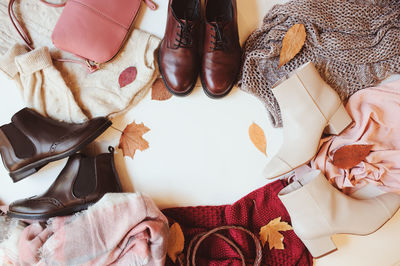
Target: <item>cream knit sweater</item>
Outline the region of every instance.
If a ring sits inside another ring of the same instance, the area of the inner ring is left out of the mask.
[[[136,29],[131,33],[130,37],[121,51],[112,61],[101,65],[101,69],[91,74],[80,64],[56,62],[54,66],[51,58],[76,58],[70,54],[60,51],[52,45],[50,36],[62,9],[49,7],[38,1],[29,1],[23,0],[14,6],[19,19],[24,22],[26,28],[34,42],[35,50],[29,52],[21,45],[22,41],[10,22],[7,12],[8,0],[0,0],[0,51],[3,55],[0,59],[0,69],[10,78],[15,80],[22,94],[27,106],[35,109],[39,112],[52,118],[68,122],[81,122],[89,118],[100,116],[114,116],[125,111],[142,99],[158,75],[154,53],[160,42],[158,38],[147,33]],[[137,71],[136,78],[132,82],[121,87],[119,82],[119,78],[122,72],[129,67],[135,67]]]

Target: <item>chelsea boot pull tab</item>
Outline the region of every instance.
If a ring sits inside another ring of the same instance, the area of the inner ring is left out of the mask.
[[[143,0],[148,7],[152,10],[156,10],[157,9],[157,5],[151,0]]]
[[[109,145],[108,150],[111,154],[114,154],[115,150],[115,148],[111,146],[110,147]]]

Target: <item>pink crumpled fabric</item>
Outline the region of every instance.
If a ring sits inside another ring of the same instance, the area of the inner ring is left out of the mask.
[[[369,183],[377,186],[384,191],[393,192],[400,192],[400,81],[396,81],[377,87],[367,88],[356,93],[349,98],[346,108],[349,113],[354,120],[354,124],[337,136],[330,136],[321,140],[320,149],[316,156],[311,162],[311,167],[315,169],[320,169],[331,182],[344,192],[348,194],[352,193]],[[346,170],[336,167],[333,163],[333,156],[336,151],[343,146],[354,144],[369,144],[373,145],[372,150],[368,156],[360,163],[352,168]]]
[[[19,261],[16,265],[164,265],[165,262],[169,228],[167,218],[163,215],[150,198],[138,193],[123,193],[113,194],[106,194],[99,202],[98,202],[87,210],[71,216],[52,218],[46,226],[36,222],[25,228],[21,235],[18,245]]]

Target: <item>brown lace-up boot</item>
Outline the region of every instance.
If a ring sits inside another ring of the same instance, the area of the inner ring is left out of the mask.
[[[241,56],[241,50],[239,41],[237,21],[237,13],[236,0],[205,0],[205,27],[202,66],[200,74],[203,87],[206,94],[212,98],[219,98],[228,94],[236,82],[240,70]]]
[[[158,59],[159,69],[165,84],[169,91],[175,95],[180,96],[184,96],[190,93],[193,89],[196,83],[200,67],[200,63],[199,50],[198,46],[199,42],[201,20],[200,15],[200,0],[169,0],[168,13],[165,35],[161,43],[158,55]]]

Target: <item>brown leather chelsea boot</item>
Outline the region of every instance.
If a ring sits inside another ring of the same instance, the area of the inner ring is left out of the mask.
[[[228,94],[236,82],[240,70],[241,58],[241,49],[239,39],[237,21],[237,13],[236,0],[205,0],[205,18],[204,41],[203,49],[202,68],[200,74],[201,80],[205,93],[212,98],[220,98]]]
[[[21,200],[15,202],[10,205],[7,215],[14,218],[25,219],[47,219],[56,216],[65,216],[85,209],[90,205],[101,199],[104,194],[122,192],[119,178],[114,165],[114,148],[109,147],[110,153],[101,154],[95,157],[88,157],[82,154],[78,153],[70,157],[67,163],[51,186],[44,194]]]
[[[8,169],[9,173],[14,183],[36,172],[47,163],[67,157],[83,148],[100,135],[111,125],[111,121],[103,117],[96,118],[81,124],[73,124],[61,122],[45,117],[33,110],[28,108],[24,108],[13,116],[10,123],[0,127],[0,152],[4,166]]]
[[[199,43],[199,39],[201,27],[200,8],[200,0],[169,0],[167,20],[165,34],[164,38],[161,43],[158,53],[158,64],[161,75],[166,86],[171,93],[178,96],[184,96],[190,93],[193,89],[196,83],[200,67]]]

